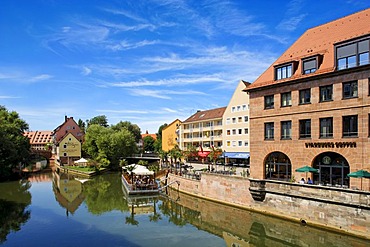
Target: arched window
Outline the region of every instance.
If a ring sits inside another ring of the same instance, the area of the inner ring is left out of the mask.
[[[289,158],[284,153],[278,152],[273,152],[268,155],[265,162],[265,178],[267,179],[284,180],[289,181],[291,178],[291,163]]]
[[[319,184],[333,186],[349,187],[349,179],[346,175],[350,172],[349,165],[346,159],[341,155],[337,153],[333,152],[326,152],[318,155],[314,160],[313,167],[319,169],[319,173],[313,173],[314,184]]]

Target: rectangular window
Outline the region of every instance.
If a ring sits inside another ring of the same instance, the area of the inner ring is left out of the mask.
[[[317,69],[317,60],[316,58],[312,58],[314,59],[303,60],[303,74],[309,74],[315,72]]]
[[[231,135],[229,134],[231,133],[229,129],[227,131],[227,135]]]
[[[331,101],[332,99],[333,89],[333,85],[330,85],[326,86],[320,87],[320,102]]]
[[[278,80],[279,80],[291,77],[292,75],[293,68],[292,64],[289,64],[287,65],[275,68],[275,79]]]
[[[274,138],[274,124],[273,122],[269,122],[264,124],[265,129],[264,133],[265,131],[265,140],[273,140]]]
[[[242,110],[244,111],[248,110],[247,109],[246,105],[242,105]]]
[[[238,129],[238,134],[241,135],[242,133],[242,129]]]
[[[248,128],[245,128],[244,130],[244,134],[248,134]]]
[[[238,145],[240,148],[243,144],[243,142],[242,141],[238,141]]]
[[[237,106],[237,111],[239,112],[241,108],[241,106]]]
[[[332,138],[333,136],[333,118],[331,117],[327,118],[320,118],[320,138]]]
[[[302,138],[311,138],[311,121],[310,119],[306,119],[304,120],[299,120],[299,137]]]
[[[235,124],[236,122],[236,118],[232,118],[232,123]]]
[[[66,149],[67,147],[66,143],[65,145],[64,143],[63,148]]]
[[[343,137],[351,137],[358,136],[358,119],[357,115],[352,115],[354,116],[343,116]]]
[[[303,89],[305,90],[300,90],[299,93],[299,104],[307,104],[311,103],[311,89]]]
[[[232,112],[235,112],[235,107],[232,107]]]
[[[282,93],[281,96],[281,107],[291,106],[292,104],[291,96],[291,92],[286,92],[288,93]]]
[[[358,85],[357,81],[353,81],[351,82],[347,82],[343,83],[343,98],[346,99],[350,98],[354,98],[358,97]]]
[[[227,125],[230,124],[230,118],[228,118],[227,117],[226,122]]]
[[[242,121],[242,117],[238,117],[238,123],[241,123]]]
[[[249,118],[248,116],[244,116],[244,122],[248,122]]]
[[[249,142],[248,141],[244,141],[244,145],[246,148],[249,144]]]
[[[281,124],[281,139],[291,139],[291,130],[292,128],[291,121],[282,121]]]
[[[67,153],[63,153],[63,156],[66,157],[67,155]]]
[[[270,96],[265,96],[264,99],[265,109],[273,109],[274,107],[274,95],[268,95]]]
[[[236,141],[232,141],[232,146],[235,147],[236,145]]]
[[[230,141],[227,141],[227,146],[230,147],[230,143],[231,145]]]
[[[236,135],[236,129],[233,129],[232,132],[233,135]]]

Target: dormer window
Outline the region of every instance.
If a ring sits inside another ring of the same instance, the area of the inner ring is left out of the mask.
[[[288,64],[281,66],[275,68],[275,79],[278,80],[279,80],[291,77],[293,73],[293,64],[291,63],[289,64]]]
[[[274,72],[275,80],[280,80],[292,77],[296,70],[297,70],[299,62],[297,61],[293,61],[274,66]]]
[[[313,58],[301,61],[303,62],[303,74],[307,74],[314,73],[317,69],[318,65],[317,67],[317,61],[316,57],[314,58]]]
[[[351,68],[359,66],[366,65],[370,64],[369,54],[370,48],[370,40],[368,37],[367,39],[356,41],[351,43],[347,43],[336,47],[336,55],[337,69],[339,70]]]

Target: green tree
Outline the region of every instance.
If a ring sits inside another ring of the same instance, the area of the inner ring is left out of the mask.
[[[28,124],[24,120],[20,119],[18,113],[14,111],[10,112],[3,106],[0,106],[0,172],[0,180],[9,178],[13,174],[12,170],[22,163],[23,164],[27,162],[30,156],[30,143],[28,138],[23,135],[24,131],[28,130]]]
[[[136,145],[134,135],[126,129],[123,129],[116,131],[109,127],[108,128],[98,125],[94,124],[89,127],[86,132],[85,137],[85,141],[82,146],[83,150],[95,160],[102,164],[100,165],[106,166],[110,165],[112,169],[113,168],[119,168],[120,160],[124,157],[130,156],[131,154],[135,153],[136,149]]]
[[[143,146],[144,152],[152,152],[154,151],[154,147],[155,139],[151,136],[148,135],[143,138]]]
[[[217,158],[218,160],[221,155],[223,151],[221,150],[223,149],[218,148],[214,149],[216,148],[212,148],[212,149],[208,156],[214,167],[216,166],[216,165]]]
[[[87,128],[88,128],[92,125],[96,124],[101,126],[103,127],[107,127],[109,126],[108,123],[107,117],[104,115],[100,115],[98,116],[91,118],[93,119],[87,120]]]
[[[118,131],[123,129],[127,129],[129,131],[134,135],[135,141],[137,144],[141,138],[141,131],[138,125],[134,124],[128,121],[121,121],[115,125],[113,125],[111,126],[113,130]]]
[[[86,130],[86,124],[83,120],[79,119],[78,121],[78,125],[82,132],[85,132]]]

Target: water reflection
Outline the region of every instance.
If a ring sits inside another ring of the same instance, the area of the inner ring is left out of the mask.
[[[71,212],[73,215],[80,205],[81,205],[85,198],[84,194],[82,192],[82,183],[78,180],[68,174],[62,173],[53,172],[53,190],[56,199],[60,205],[62,207],[66,209],[66,214],[68,217]]]
[[[369,241],[310,227],[225,205],[190,196],[170,189],[164,194],[152,196],[127,196],[122,189],[120,174],[106,174],[87,180],[82,180],[67,174],[52,173],[49,177],[43,175],[29,180],[34,184],[30,191],[33,193],[33,201],[31,206],[31,195],[29,191],[31,182],[0,183],[0,241],[4,242],[8,236],[9,246],[14,246],[33,237],[30,245],[37,246],[44,241],[42,235],[34,234],[47,230],[52,237],[58,236],[57,246],[64,246],[79,242],[81,246],[97,245],[97,240],[109,246],[237,246],[370,246]],[[17,236],[8,233],[15,231],[19,231],[26,222],[28,227],[24,227]],[[30,218],[30,212],[27,208],[32,208],[32,218]],[[60,235],[60,230],[67,234]]]
[[[29,206],[31,202],[31,195],[28,191],[31,185],[30,181],[24,180],[17,182],[5,182],[0,184],[1,188],[0,199],[0,244],[6,241],[8,234],[13,231],[14,232],[21,230],[21,228],[30,218],[30,211],[25,209]]]

